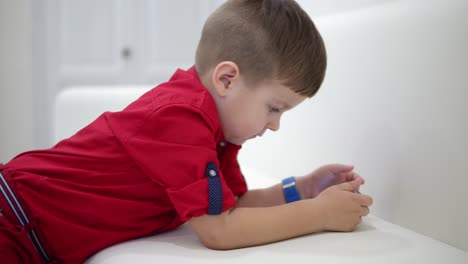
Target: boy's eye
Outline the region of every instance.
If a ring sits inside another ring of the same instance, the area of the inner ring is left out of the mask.
[[[280,109],[278,108],[269,106],[269,112],[272,113],[276,113],[280,112]]]

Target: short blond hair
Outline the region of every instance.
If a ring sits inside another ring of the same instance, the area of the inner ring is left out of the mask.
[[[311,97],[318,91],[324,79],[327,64],[326,51],[322,38],[311,19],[303,9],[293,0],[228,0],[210,15],[203,28],[196,54],[196,70],[202,76],[222,61],[231,61],[236,63],[239,67],[241,73],[251,84],[270,79],[276,79],[294,91],[304,96]]]

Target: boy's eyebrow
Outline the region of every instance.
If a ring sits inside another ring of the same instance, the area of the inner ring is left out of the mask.
[[[282,107],[283,107],[288,110],[291,109],[291,106],[287,103],[280,99],[275,99],[275,103],[282,105]]]

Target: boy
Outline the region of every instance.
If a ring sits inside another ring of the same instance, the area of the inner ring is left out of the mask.
[[[366,214],[372,202],[370,197],[355,192],[364,181],[350,166],[336,164],[322,167],[306,176],[286,179],[282,183],[266,189],[248,191],[237,161],[237,152],[246,140],[262,135],[268,129],[278,131],[281,115],[317,92],[324,78],[326,63],[325,49],[321,38],[307,14],[293,1],[283,0],[254,1],[232,0],[223,4],[206,21],[197,51],[195,66],[186,71],[178,70],[170,80],[147,93],[120,112],[107,112],[73,136],[50,149],[26,152],[0,167],[0,207],[2,211],[0,218],[0,247],[2,263],[82,263],[87,257],[112,244],[173,229],[188,221],[203,244],[212,249],[230,249],[262,244],[325,230],[352,231]]]

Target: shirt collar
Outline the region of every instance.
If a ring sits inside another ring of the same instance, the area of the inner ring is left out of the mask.
[[[178,69],[173,75],[169,81],[184,80],[190,79],[193,88],[199,90],[203,95],[204,99],[201,107],[205,110],[207,115],[209,116],[215,127],[216,132],[215,134],[217,147],[222,147],[231,146],[240,149],[242,145],[238,145],[227,142],[223,133],[221,125],[217,108],[214,99],[208,90],[204,85],[203,85],[194,65],[187,70]]]

